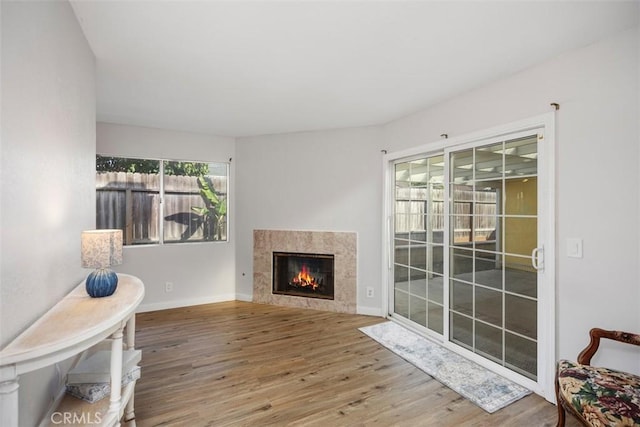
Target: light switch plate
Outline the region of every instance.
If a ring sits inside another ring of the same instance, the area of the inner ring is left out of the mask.
[[[567,238],[567,256],[574,258],[583,258],[583,243],[582,239],[576,238]]]

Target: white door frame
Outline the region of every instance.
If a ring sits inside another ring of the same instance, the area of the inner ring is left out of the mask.
[[[383,312],[387,318],[393,305],[393,289],[391,273],[393,268],[391,252],[393,247],[392,224],[393,217],[392,204],[394,200],[394,173],[393,164],[397,160],[423,155],[442,153],[449,148],[496,138],[500,136],[539,128],[543,134],[543,141],[538,145],[539,156],[542,160],[538,165],[538,242],[542,242],[542,256],[543,268],[538,274],[538,368],[537,382],[525,378],[504,367],[498,366],[484,358],[445,340],[441,344],[496,372],[521,384],[551,402],[555,402],[555,393],[554,386],[556,353],[555,246],[555,138],[555,113],[552,112],[453,138],[440,140],[397,152],[384,154],[382,161],[384,185],[383,204],[384,225],[383,242],[382,284],[383,288]],[[445,334],[448,334],[448,312],[444,314]],[[444,292],[445,304],[448,309],[448,292]]]

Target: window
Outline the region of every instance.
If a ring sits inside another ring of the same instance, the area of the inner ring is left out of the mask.
[[[192,162],[114,157],[97,155],[96,160],[96,229],[115,228],[123,229],[124,245],[163,244],[192,242],[227,241],[228,163]]]

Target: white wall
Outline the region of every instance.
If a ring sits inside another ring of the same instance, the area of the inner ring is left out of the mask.
[[[439,140],[443,132],[452,137],[551,111],[549,104],[554,101],[561,105],[556,117],[557,136],[556,173],[557,227],[557,348],[559,357],[576,359],[578,353],[588,342],[588,330],[593,327],[640,331],[640,279],[638,264],[640,260],[639,197],[639,98],[640,90],[638,28],[595,44],[569,53],[518,74],[385,126],[385,143],[391,150],[399,150]],[[635,349],[606,344],[593,362],[614,366],[640,373],[640,360]],[[584,258],[578,259],[566,257],[566,239],[571,237],[584,238]]]
[[[124,247],[123,262],[116,270],[137,276],[145,283],[146,295],[139,311],[177,307],[235,299],[235,222],[235,178],[236,162],[233,158],[230,167],[230,189],[229,206],[230,218],[228,242],[197,243]],[[197,161],[227,162],[234,157],[235,142],[233,138],[220,137],[191,133],[104,123],[97,123],[97,153],[107,155]],[[165,292],[165,282],[172,282],[174,286],[172,293]]]
[[[6,345],[80,282],[87,272],[80,267],[80,234],[83,229],[92,228],[95,221],[95,60],[68,2],[3,2],[1,6],[2,24],[2,58],[1,81],[2,92],[1,161],[1,262],[0,345]],[[20,425],[35,425],[60,384],[51,368],[20,377]]]
[[[382,184],[381,179],[381,133],[378,127],[352,129],[265,136],[238,139],[236,148],[238,160],[237,189],[237,210],[235,216],[237,223],[237,264],[236,285],[238,293],[248,299],[252,295],[253,229],[266,229],[334,231],[358,232],[358,312],[381,315],[380,289]],[[368,285],[376,289],[374,298],[366,298],[364,290]]]

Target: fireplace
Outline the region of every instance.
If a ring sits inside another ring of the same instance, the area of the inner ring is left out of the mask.
[[[298,230],[253,230],[253,294],[252,301],[263,304],[356,314],[357,310],[357,255],[358,249],[357,234],[353,232],[313,231]],[[273,290],[274,274],[274,252],[278,252],[302,254],[334,254],[333,278],[334,288],[334,299],[318,298],[306,298],[294,296],[276,294]]]
[[[334,300],[334,255],[280,252],[273,252],[273,294]]]

